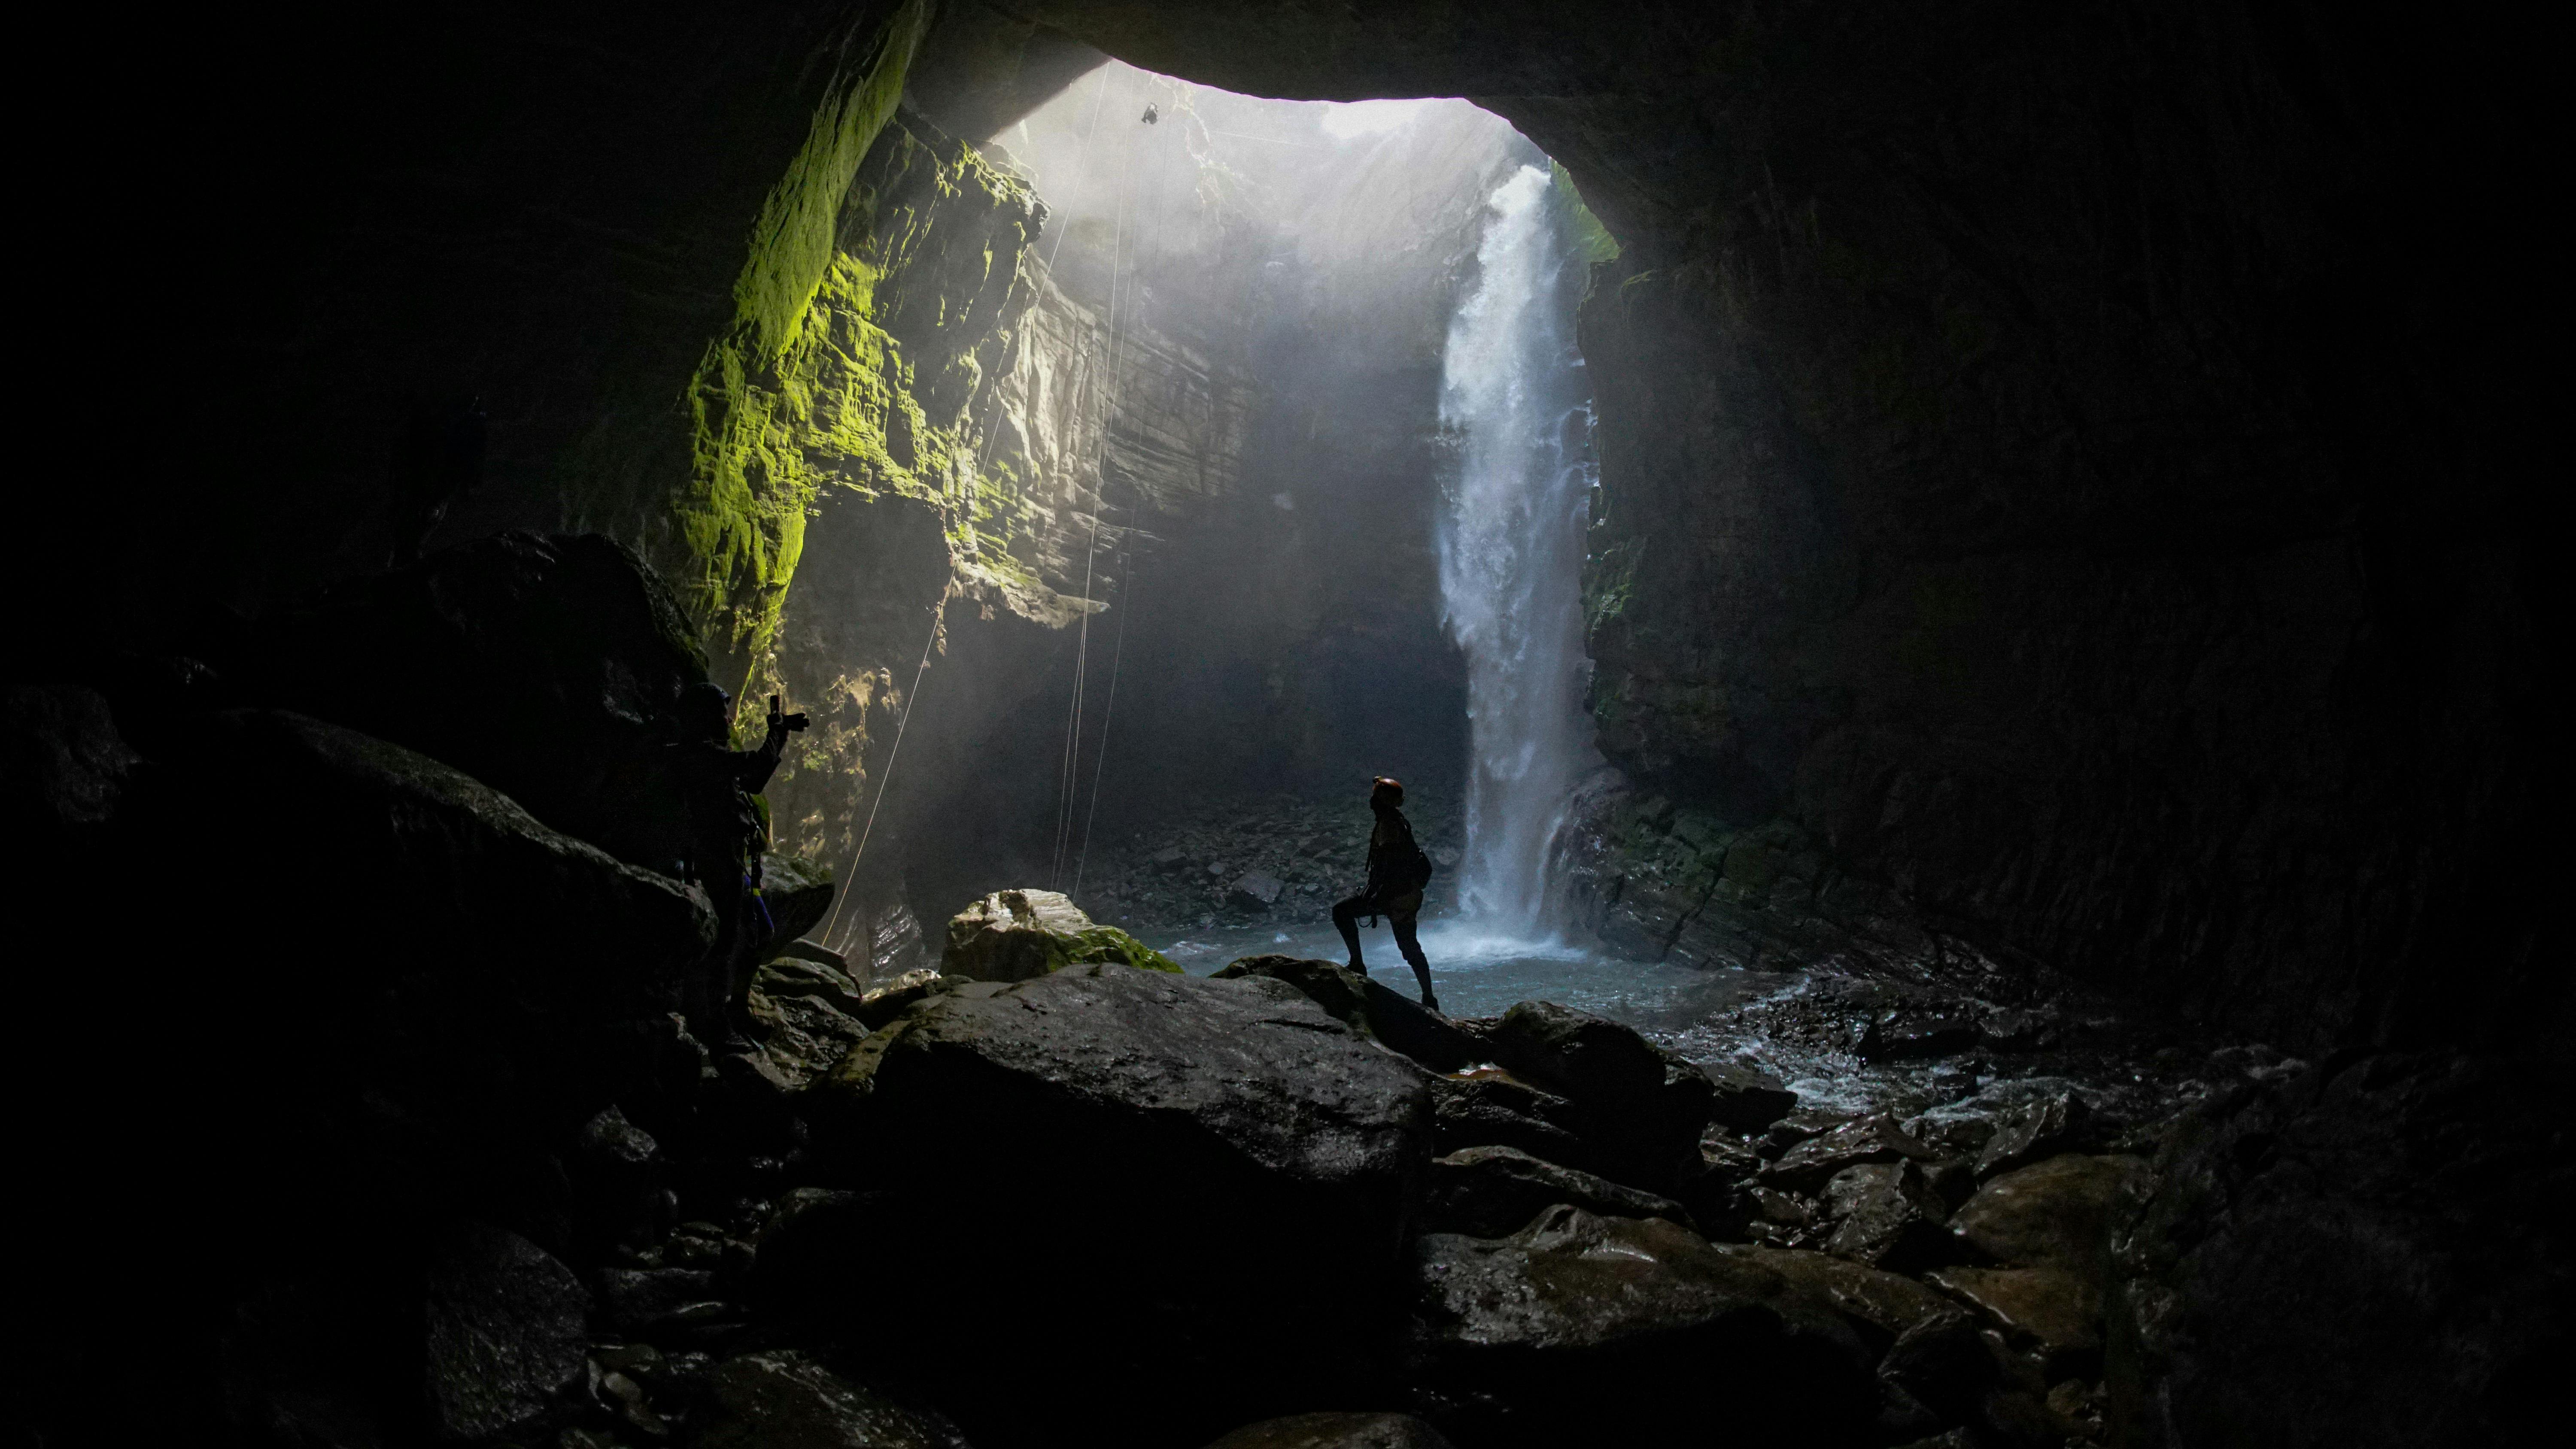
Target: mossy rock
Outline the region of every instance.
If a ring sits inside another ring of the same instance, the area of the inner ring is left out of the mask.
[[[1116,964],[1178,975],[1182,968],[1121,929],[1095,924],[1060,892],[1022,889],[999,891],[978,901],[950,920],[942,974],[984,981],[1016,982],[1033,979],[1075,965]]]

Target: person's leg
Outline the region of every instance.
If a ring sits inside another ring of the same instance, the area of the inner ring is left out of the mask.
[[[1374,904],[1366,895],[1343,900],[1332,908],[1333,922],[1346,944],[1349,965],[1352,970],[1367,974],[1356,923],[1358,915],[1374,910]]]
[[[1427,959],[1418,942],[1416,931],[1416,916],[1412,911],[1391,915],[1390,920],[1399,950],[1416,975],[1421,991],[1422,1004],[1429,1009],[1438,1010],[1438,1002],[1433,990]]]

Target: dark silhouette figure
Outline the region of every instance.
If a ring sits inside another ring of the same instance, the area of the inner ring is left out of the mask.
[[[688,856],[677,863],[681,876],[703,886],[719,920],[718,969],[707,974],[699,998],[687,1004],[692,1023],[722,1021],[729,1030],[749,1038],[755,1028],[747,1010],[754,955],[775,929],[758,892],[769,839],[768,814],[762,793],[780,762],[787,736],[809,726],[804,713],[786,713],[778,695],[770,698],[764,740],[753,750],[735,751],[722,744],[729,732],[730,698],[722,688],[707,682],[691,687],[680,700],[676,766],[688,819]]]
[[[1159,119],[1157,106],[1150,102],[1142,114],[1141,123],[1147,125],[1157,124]]]
[[[421,559],[429,538],[453,505],[470,495],[481,482],[487,449],[487,420],[479,396],[439,405],[415,405],[398,440],[392,462],[394,545],[390,564],[399,569]]]
[[[1438,1010],[1428,964],[1415,933],[1417,917],[1432,870],[1428,857],[1421,851],[1401,810],[1403,785],[1391,777],[1376,777],[1369,801],[1376,818],[1369,846],[1367,885],[1361,894],[1337,903],[1332,912],[1334,923],[1346,943],[1351,969],[1367,974],[1357,928],[1358,917],[1387,916],[1399,950],[1418,978],[1423,1006]]]

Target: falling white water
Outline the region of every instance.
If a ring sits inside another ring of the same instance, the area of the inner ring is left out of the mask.
[[[1574,786],[1598,761],[1582,699],[1585,669],[1580,578],[1588,476],[1580,441],[1581,378],[1567,345],[1559,252],[1547,171],[1524,166],[1492,194],[1479,254],[1480,280],[1452,320],[1445,351],[1441,418],[1462,440],[1461,470],[1440,547],[1445,621],[1467,657],[1471,735],[1466,850],[1460,873],[1460,908],[1499,932],[1531,938],[1552,928],[1547,862]]]

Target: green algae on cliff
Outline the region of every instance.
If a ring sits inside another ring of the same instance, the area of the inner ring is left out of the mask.
[[[984,569],[1024,583],[1007,551],[976,549],[975,539],[1025,532],[1031,513],[1016,470],[986,458],[973,408],[1008,362],[1015,339],[1011,324],[1029,301],[1020,266],[1045,213],[1025,184],[914,117],[889,123],[847,186],[830,255],[783,347],[767,357],[731,338],[712,349],[691,400],[697,459],[687,533],[702,621],[737,678],[755,673],[776,632],[813,509],[826,490],[845,489],[868,501],[895,494],[939,509],[953,553],[980,554]]]

